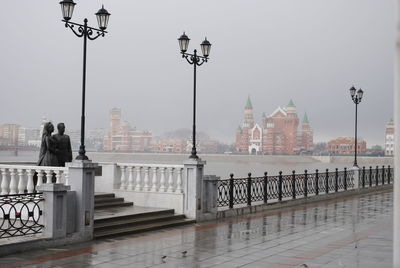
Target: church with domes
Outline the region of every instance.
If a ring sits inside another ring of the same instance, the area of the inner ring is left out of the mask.
[[[299,119],[297,115],[296,107],[291,99],[286,107],[278,107],[268,116],[263,112],[261,125],[254,122],[253,111],[253,107],[249,96],[244,109],[244,119],[242,125],[237,128],[236,135],[236,151],[241,153],[258,154],[296,154],[313,152],[313,133],[306,112],[299,127]]]

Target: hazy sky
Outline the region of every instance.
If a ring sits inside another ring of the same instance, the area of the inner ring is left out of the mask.
[[[198,129],[207,132],[211,137],[233,143],[236,128],[242,122],[245,103],[248,95],[252,98],[256,122],[260,122],[262,112],[270,113],[279,106],[285,106],[292,98],[301,117],[307,111],[316,142],[354,133],[354,108],[348,90],[352,85],[365,91],[364,98],[359,107],[359,135],[367,140],[368,145],[382,144],[385,124],[393,115],[393,65],[395,29],[393,0],[190,0],[103,0],[77,1],[72,21],[81,23],[86,16],[90,25],[98,27],[95,15],[102,3],[111,14],[107,37],[88,42],[87,81],[87,128],[108,127],[108,112],[113,107],[121,107],[124,119],[139,129],[151,130],[156,135],[178,128],[192,127],[193,68],[180,57],[177,39],[184,30],[191,39],[189,50],[197,49],[206,35],[212,45],[210,61],[198,68]],[[83,40],[63,26],[59,1],[42,0],[38,1],[2,1],[2,13],[0,17],[0,123],[12,122],[36,128],[44,115],[56,122],[65,122],[67,129],[78,129],[80,125]]]

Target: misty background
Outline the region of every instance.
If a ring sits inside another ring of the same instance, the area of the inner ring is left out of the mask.
[[[393,115],[393,64],[395,36],[394,0],[225,0],[211,1],[173,0],[119,1],[104,0],[78,1],[71,21],[81,23],[86,16],[90,26],[98,27],[94,13],[103,5],[111,14],[107,36],[88,42],[87,67],[86,123],[87,129],[108,127],[108,113],[112,107],[122,108],[122,118],[141,130],[151,130],[155,136],[179,128],[192,128],[193,67],[180,57],[177,38],[185,31],[191,40],[188,53],[199,48],[205,36],[212,44],[209,62],[198,68],[197,76],[198,90],[197,127],[211,137],[226,142],[234,142],[236,127],[241,124],[247,96],[251,97],[256,122],[260,124],[262,113],[270,114],[279,106],[286,106],[290,99],[294,101],[300,118],[307,112],[314,134],[314,142],[323,141],[340,136],[352,136],[354,132],[354,107],[348,89],[353,85],[364,90],[364,97],[359,107],[359,136],[366,139],[368,146],[383,144],[385,125]],[[0,123],[15,123],[29,127],[39,127],[43,115],[56,122],[65,122],[67,130],[80,128],[83,41],[63,26],[59,1],[42,0],[38,1],[3,1],[0,19]]]

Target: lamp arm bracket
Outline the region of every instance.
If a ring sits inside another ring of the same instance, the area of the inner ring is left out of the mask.
[[[89,40],[94,40],[101,36],[103,37],[105,36],[105,32],[98,30],[96,30],[96,35],[92,37],[93,33],[93,30],[92,29],[88,29],[87,32],[87,36]]]
[[[78,28],[78,31],[75,30],[74,26],[75,25],[68,22],[65,22],[65,26],[66,28],[70,28],[73,33],[78,37],[83,37],[84,35],[84,27],[80,25]]]
[[[182,57],[186,59],[188,63],[192,65],[193,64],[195,63],[194,60],[193,56],[189,54],[183,53],[182,52]]]
[[[204,57],[198,57],[198,59],[196,61],[196,65],[199,66],[203,65],[204,63],[208,61],[208,59]]]

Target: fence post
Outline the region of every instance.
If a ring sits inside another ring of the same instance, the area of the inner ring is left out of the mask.
[[[316,187],[315,191],[316,195],[319,195],[319,178],[318,169],[316,169],[316,174],[315,178],[316,180],[315,187]]]
[[[264,204],[267,204],[268,197],[267,193],[268,179],[267,174],[269,173],[265,172],[264,173]]]
[[[390,170],[390,166],[389,164],[387,169],[388,169],[387,175],[388,173],[388,184],[390,184],[390,179],[391,175]]]
[[[295,174],[295,170],[293,170],[292,173],[292,198],[295,199],[296,199],[296,184],[295,182],[296,178]]]
[[[250,206],[251,206],[251,186],[252,182],[251,173],[248,173],[247,184],[247,205]]]
[[[345,166],[344,171],[344,183],[343,181],[344,185],[344,189],[346,192],[347,188],[347,169]]]
[[[308,179],[307,170],[305,170],[304,173],[304,197],[307,197],[308,195]]]
[[[326,173],[325,176],[326,174],[325,181],[325,193],[328,194],[329,192],[329,171],[330,170],[326,169]]]
[[[338,192],[338,168],[336,168],[335,171],[335,192]]]
[[[365,188],[365,166],[363,166],[362,173],[362,188]]]
[[[232,173],[230,174],[229,185],[229,208],[233,208],[234,202],[234,174]]]
[[[383,164],[382,169],[382,185],[386,184],[385,183],[385,167]]]
[[[369,186],[372,187],[372,166],[370,166],[369,171]]]
[[[280,171],[279,174],[278,189],[278,200],[281,201],[282,201],[282,179],[283,181],[282,175],[282,171]]]
[[[375,173],[376,186],[378,186],[379,182],[378,178],[379,180],[379,169],[378,168],[380,167],[376,166]]]

